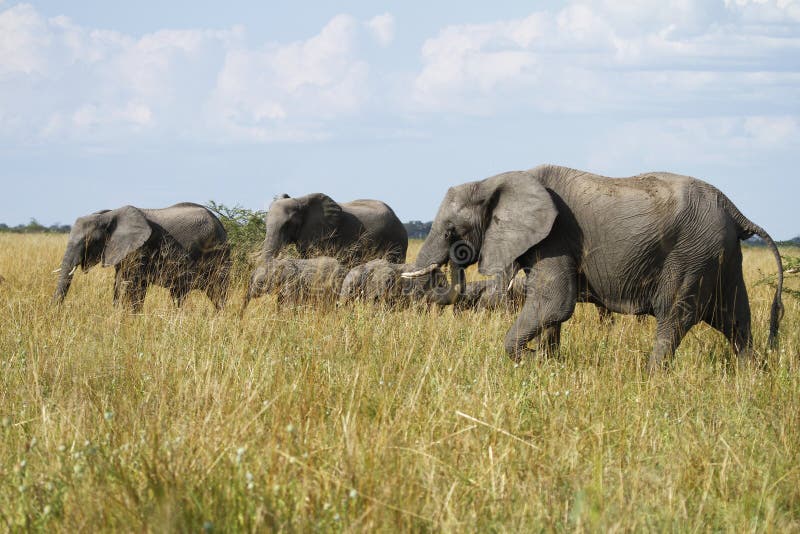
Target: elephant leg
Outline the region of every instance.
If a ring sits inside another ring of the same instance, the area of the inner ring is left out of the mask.
[[[132,313],[141,313],[148,285],[147,279],[142,275],[136,275],[128,283],[126,290],[126,297]]]
[[[214,286],[207,288],[206,293],[208,297],[211,301],[217,311],[221,311],[225,306],[227,299],[227,291],[218,285],[214,285]]]
[[[119,305],[126,283],[123,277],[122,270],[118,263],[115,267],[115,275],[113,293],[113,303],[115,306]]]
[[[540,337],[539,347],[548,354],[555,354],[558,350],[560,346],[561,334],[561,329],[562,323],[557,324],[544,329]]]
[[[577,277],[572,259],[561,257],[541,259],[528,275],[527,297],[518,317],[506,336],[504,345],[508,356],[516,362],[520,361],[523,355],[533,353],[527,346],[528,342],[547,331],[543,346],[551,352],[558,350],[560,339],[560,324],[569,319],[574,311],[577,297]]]
[[[181,308],[189,291],[189,289],[187,285],[179,282],[178,284],[174,285],[170,288],[170,293],[174,303],[177,307]]]
[[[612,312],[603,306],[598,304],[595,304],[598,313],[599,319],[602,324],[614,324],[615,320]]]
[[[230,276],[230,270],[228,265],[224,265],[218,272],[211,283],[206,287],[206,293],[217,311],[221,311],[225,306],[227,298]]]
[[[221,311],[225,307],[230,279],[230,264],[229,253],[225,251],[218,260],[212,263],[212,273],[207,277],[208,281],[205,290],[208,297],[211,301],[217,311]]]
[[[718,305],[710,308],[706,314],[705,321],[714,328],[722,333],[730,342],[737,357],[739,366],[742,367],[756,362],[756,356],[752,346],[751,319],[751,314],[748,296],[742,275],[740,273],[735,284],[731,284],[727,288],[723,285],[726,290],[720,290],[718,297]]]
[[[662,317],[657,316],[656,339],[647,366],[648,372],[652,374],[663,367],[666,361],[670,360],[685,334],[697,321],[695,310],[681,302],[677,302],[666,316]]]

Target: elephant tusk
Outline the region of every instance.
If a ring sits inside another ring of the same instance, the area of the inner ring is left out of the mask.
[[[70,271],[68,274],[70,276],[74,275],[75,272],[78,266],[76,264]]]
[[[401,277],[406,279],[417,278],[428,274],[439,268],[439,264],[435,263],[431,263],[428,267],[415,271],[401,273]]]
[[[60,267],[52,271],[50,272],[54,274],[61,272],[60,271],[63,269]]]
[[[512,279],[508,285],[507,289],[506,290],[507,292],[511,291],[512,288],[514,283],[514,279],[512,277]]]

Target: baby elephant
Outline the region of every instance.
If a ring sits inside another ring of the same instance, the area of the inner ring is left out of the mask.
[[[516,276],[509,287],[501,278],[492,278],[468,282],[464,285],[464,290],[453,302],[455,312],[469,309],[480,310],[492,310],[505,309],[511,311],[519,310],[524,302],[525,298],[525,276]]]
[[[241,317],[250,299],[266,294],[276,294],[278,304],[298,305],[303,304],[331,304],[335,302],[347,271],[336,259],[329,257],[318,257],[307,259],[285,258],[271,259],[261,264],[253,271],[240,313]]]
[[[443,293],[447,290],[447,281],[444,273],[437,269],[428,276],[412,279],[401,277],[402,273],[412,267],[407,264],[391,263],[384,259],[378,259],[357,266],[350,270],[344,280],[339,296],[339,303],[345,303],[359,301],[392,306],[407,306],[414,302],[429,302],[438,290]]]

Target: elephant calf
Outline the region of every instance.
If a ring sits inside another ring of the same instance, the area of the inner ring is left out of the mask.
[[[327,256],[307,259],[285,258],[272,259],[257,266],[251,276],[240,313],[242,316],[250,300],[266,294],[276,294],[278,304],[331,304],[335,302],[348,270],[335,259]]]
[[[492,278],[468,282],[464,283],[464,291],[459,294],[453,303],[455,311],[460,311],[468,309],[481,310],[493,310],[504,309],[515,311],[520,309],[525,299],[525,276],[516,276],[509,287],[501,278]]]
[[[340,303],[346,303],[359,300],[361,301],[392,306],[407,306],[414,302],[430,301],[437,291],[446,291],[447,281],[443,273],[439,270],[431,272],[429,276],[412,279],[400,277],[412,266],[408,264],[392,263],[384,259],[377,259],[357,266],[350,270],[344,280],[339,296]]]
[[[134,313],[141,311],[148,285],[155,284],[169,289],[175,303],[180,306],[191,289],[204,290],[216,308],[221,309],[225,303],[229,280],[230,252],[226,231],[216,216],[203,206],[192,203],[180,203],[164,209],[141,209],[128,205],[114,210],[103,210],[77,219],[72,227],[59,272],[59,278],[53,299],[57,303],[62,303],[68,291],[75,271],[79,266],[85,272],[101,261],[103,267],[114,266],[116,271],[114,286],[114,304],[125,301]]]

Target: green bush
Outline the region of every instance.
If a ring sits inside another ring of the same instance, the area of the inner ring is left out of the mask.
[[[263,242],[266,230],[265,221],[266,211],[250,210],[237,205],[230,207],[210,200],[205,206],[217,215],[226,230],[231,249],[234,273],[238,275],[249,271],[253,259],[258,253]]]

